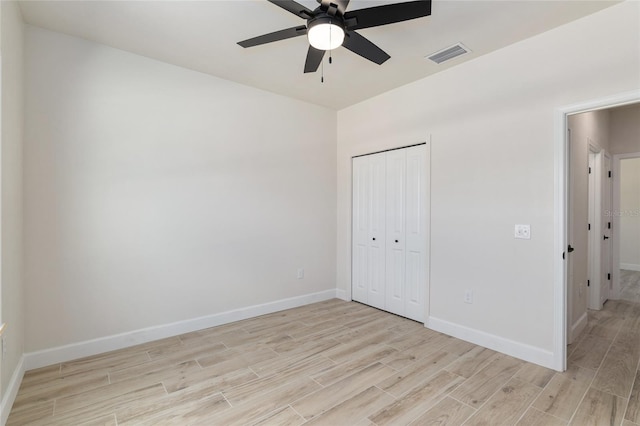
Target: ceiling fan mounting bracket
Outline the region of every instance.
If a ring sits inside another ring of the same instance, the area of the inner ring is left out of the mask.
[[[307,21],[307,29],[310,30],[314,26],[323,23],[339,26],[345,33],[347,29],[344,20],[342,17],[328,14],[329,13],[319,13],[312,18]]]

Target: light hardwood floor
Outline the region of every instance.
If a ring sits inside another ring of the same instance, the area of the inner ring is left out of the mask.
[[[23,381],[7,425],[302,425],[500,425],[640,425],[640,374],[637,369],[640,352],[640,304],[610,300],[602,311],[590,313],[588,327],[576,343],[569,347],[569,371],[558,373],[424,328],[421,324],[356,303],[332,300],[28,372]]]
[[[640,302],[640,271],[635,271],[620,269],[620,286],[621,290],[620,297],[622,299],[631,301]]]

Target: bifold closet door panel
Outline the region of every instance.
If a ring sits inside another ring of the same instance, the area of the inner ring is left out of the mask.
[[[427,246],[425,226],[426,176],[426,145],[412,147],[357,157],[352,160],[353,178],[352,299],[415,320],[424,321],[426,297],[426,260]]]
[[[387,191],[386,185],[387,175],[385,159],[385,154],[381,153],[367,156],[369,161],[369,177],[370,181],[369,204],[369,229],[370,231],[368,241],[369,246],[368,257],[368,304],[377,308],[385,309],[385,274],[386,268],[385,255],[385,244],[386,240],[385,229],[386,225],[385,220],[385,214]]]
[[[427,240],[425,219],[427,214],[425,210],[427,193],[425,172],[426,166],[426,145],[420,145],[406,149],[406,195],[405,252],[406,265],[405,270],[405,317],[424,322],[425,302]]]
[[[370,189],[369,168],[369,162],[367,157],[357,157],[352,160],[352,183],[353,187],[352,200],[352,299],[364,303],[368,303],[368,260],[369,216],[369,193]]]
[[[406,149],[400,149],[386,152],[386,166],[387,172],[386,187],[387,191],[386,204],[386,288],[385,309],[390,312],[405,316],[405,249],[406,187]]]

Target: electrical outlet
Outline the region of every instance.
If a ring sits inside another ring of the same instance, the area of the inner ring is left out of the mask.
[[[468,304],[472,304],[473,302],[473,291],[471,290],[466,290],[464,296],[464,302]]]
[[[303,279],[304,277],[304,270],[303,268],[299,268],[297,271],[297,279]]]
[[[515,235],[514,235],[516,239],[531,239],[531,234],[530,225],[526,224],[516,224],[515,227]]]

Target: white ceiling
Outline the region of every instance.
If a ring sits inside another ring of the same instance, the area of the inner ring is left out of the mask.
[[[264,0],[154,1],[49,1],[22,1],[20,5],[25,21],[33,25],[79,37],[208,74],[335,109],[340,109],[521,40],[613,5],[616,1],[570,0],[535,1],[433,0],[432,16],[359,31],[392,57],[380,67],[342,48],[333,51],[333,64],[324,63],[325,83],[320,83],[320,72],[302,74],[308,44],[305,36],[246,49],[236,45],[238,41],[282,29],[305,24],[302,19]],[[473,52],[440,65],[428,61],[423,57],[460,41]],[[352,0],[348,10],[399,2]],[[302,4],[313,10],[318,5],[314,0],[299,0]]]

